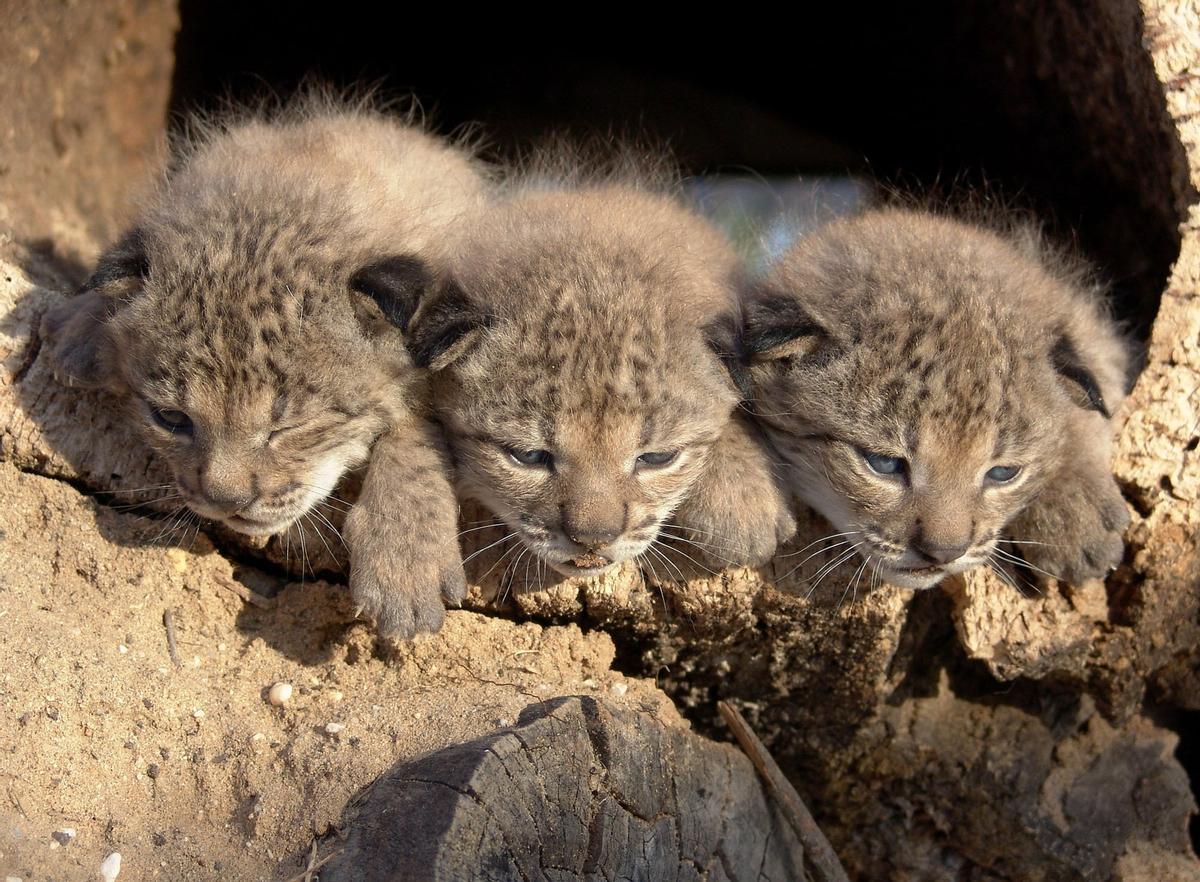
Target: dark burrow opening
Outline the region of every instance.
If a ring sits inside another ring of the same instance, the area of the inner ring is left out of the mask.
[[[805,9],[802,21],[770,27],[753,15],[704,23],[596,22],[547,36],[545,20],[523,29],[510,20],[469,28],[461,15],[412,14],[391,20],[374,7],[350,3],[316,14],[226,0],[182,0],[172,110],[212,108],[225,99],[292,92],[306,78],[341,85],[371,82],[387,96],[415,95],[442,131],[480,123],[494,152],[504,155],[550,129],[589,135],[631,133],[669,141],[689,172],[787,176],[853,172],[919,192],[981,187],[1031,211],[1061,240],[1095,262],[1113,286],[1119,315],[1145,337],[1179,246],[1184,161],[1152,71],[1136,2],[957,4],[948,0],[873,8]]]
[[[1193,793],[1200,799],[1200,711],[1182,709],[1174,707],[1151,707],[1149,714],[1157,724],[1175,731],[1180,739],[1175,751],[1175,757],[1186,771]],[[1200,814],[1194,814],[1190,820],[1189,829],[1193,850],[1200,854]]]

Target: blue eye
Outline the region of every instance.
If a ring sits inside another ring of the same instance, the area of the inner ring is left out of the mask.
[[[986,479],[995,483],[1005,483],[1013,479],[1021,470],[1021,466],[997,466],[990,469],[986,474]]]
[[[192,435],[194,426],[190,417],[182,411],[169,409],[152,409],[152,417],[159,426],[174,434]]]
[[[661,452],[649,452],[641,454],[637,458],[637,464],[641,466],[656,467],[661,467],[669,464],[675,460],[678,455],[678,451],[665,451]]]
[[[553,461],[553,456],[549,451],[540,449],[538,450],[521,450],[513,448],[505,448],[509,456],[519,464],[532,467],[549,467]]]
[[[907,470],[907,461],[900,457],[864,452],[862,455],[871,469],[878,474],[888,476],[905,474]]]

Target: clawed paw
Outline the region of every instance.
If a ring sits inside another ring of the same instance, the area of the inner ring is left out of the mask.
[[[424,562],[401,567],[394,558],[381,567],[377,562],[359,559],[352,561],[350,587],[353,600],[363,616],[373,619],[382,636],[409,640],[419,632],[436,633],[443,626],[446,606],[460,606],[466,595],[467,588],[462,566],[456,549],[453,560],[440,565]]]
[[[467,586],[457,542],[442,535],[447,532],[453,538],[453,531],[402,531],[383,525],[360,506],[352,510],[346,521],[346,533],[351,550],[350,588],[353,602],[363,615],[372,619],[383,636],[408,640],[420,632],[435,633],[443,626],[446,606],[460,606],[466,596]]]
[[[1127,507],[1114,481],[1110,478],[1099,486],[1080,486],[1062,494],[1051,502],[1039,504],[1034,517],[1025,518],[1028,528],[1016,542],[1021,554],[1031,565],[1045,574],[1073,584],[1106,577],[1122,560],[1124,555],[1123,534],[1130,521]]]
[[[780,545],[788,540],[796,531],[796,519],[790,505],[781,497],[777,499],[764,500],[759,508],[744,507],[737,517],[706,517],[697,508],[685,509],[677,519],[675,534],[684,538],[671,540],[694,556],[703,555],[703,560],[716,569],[739,566],[760,566],[770,561]]]

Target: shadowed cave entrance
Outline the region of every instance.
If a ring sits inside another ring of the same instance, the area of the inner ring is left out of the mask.
[[[757,17],[695,25],[656,26],[627,18],[551,38],[521,33],[510,23],[486,23],[487,38],[462,38],[463,21],[425,14],[401,21],[380,21],[377,9],[349,4],[319,15],[283,14],[272,5],[182,0],[172,110],[215,107],[223,98],[289,92],[307,77],[338,84],[376,83],[385,96],[415,94],[441,131],[480,122],[493,153],[505,156],[549,129],[595,136],[609,132],[642,134],[669,142],[691,174],[768,175],[774,180],[815,175],[864,175],[919,194],[986,187],[1009,203],[1034,211],[1058,239],[1093,260],[1113,286],[1119,315],[1142,337],[1148,332],[1170,267],[1178,253],[1182,206],[1174,204],[1172,182],[1185,168],[1181,145],[1173,138],[1143,39],[1141,13],[1134,2],[957,4],[951,2],[807,10],[798,23],[772,29]]]

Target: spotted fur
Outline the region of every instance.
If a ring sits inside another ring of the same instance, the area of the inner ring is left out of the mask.
[[[590,575],[645,553],[674,511],[688,536],[723,560],[771,557],[777,541],[777,521],[792,523],[781,492],[765,477],[778,498],[777,511],[764,517],[765,505],[730,512],[740,498],[700,491],[731,482],[726,467],[770,468],[753,434],[730,423],[739,394],[725,363],[736,347],[736,259],[725,239],[707,222],[668,196],[613,180],[563,187],[540,181],[516,187],[473,232],[455,266],[453,281],[414,316],[411,347],[415,357],[433,370],[433,400],[456,458],[460,492],[485,504],[543,561],[566,575]],[[725,448],[742,450],[740,458],[720,455]]]
[[[244,533],[271,534],[287,530],[329,495],[345,472],[364,463],[376,445],[359,503],[346,520],[354,598],[388,632],[404,636],[441,626],[443,602],[461,600],[465,585],[454,535],[457,511],[443,450],[419,409],[418,376],[400,333],[424,291],[439,278],[459,224],[480,206],[484,182],[468,154],[387,116],[313,98],[276,116],[202,125],[123,239],[103,256],[84,290],[47,316],[44,325],[60,375],[77,384],[106,386],[123,397],[147,441],[170,466],[183,500],[198,513]]]
[[[1110,470],[1111,414],[1123,398],[1129,355],[1096,287],[1067,262],[1051,254],[1030,231],[992,232],[972,224],[914,211],[887,208],[835,223],[801,241],[782,257],[752,296],[746,314],[753,406],[774,447],[784,456],[794,492],[831,522],[843,551],[854,549],[894,585],[927,588],[951,573],[1018,555],[1040,570],[1072,582],[1102,576],[1120,560],[1128,512]]]

